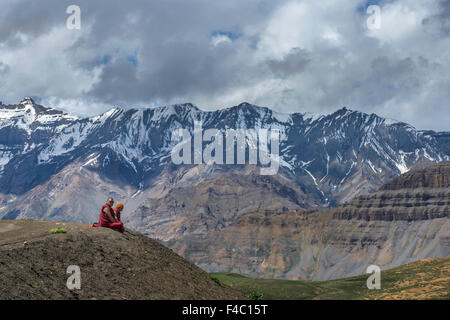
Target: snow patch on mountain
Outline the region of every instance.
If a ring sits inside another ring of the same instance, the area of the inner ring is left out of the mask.
[[[291,114],[275,112],[272,112],[272,114],[273,118],[282,123],[291,124],[293,123],[292,116]]]
[[[38,157],[38,163],[46,163],[55,157],[68,153],[74,150],[79,146],[88,135],[90,127],[87,123],[78,122],[69,127],[62,130],[62,132],[53,139],[51,141],[48,147],[41,151]]]

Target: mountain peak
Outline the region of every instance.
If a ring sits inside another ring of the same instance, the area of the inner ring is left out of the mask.
[[[253,104],[246,102],[239,103],[241,104],[226,109],[235,110],[251,110],[259,112],[262,111],[266,111],[264,112],[270,111],[275,112],[275,111],[267,107],[264,107]]]
[[[172,107],[176,109],[176,110],[180,109],[185,110],[191,110],[200,111],[200,109],[196,106],[191,103],[180,103],[182,104],[177,104],[167,107]]]
[[[27,105],[35,105],[35,101],[30,97],[26,97],[18,104]]]
[[[346,108],[345,106],[335,111],[334,114],[341,115],[347,115],[354,112],[356,111],[347,108],[347,106]],[[358,111],[357,111],[356,112],[357,112],[362,113]]]

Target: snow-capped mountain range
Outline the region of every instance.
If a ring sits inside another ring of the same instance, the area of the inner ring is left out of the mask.
[[[418,130],[408,124],[385,119],[373,114],[367,114],[342,108],[331,114],[314,117],[306,113],[282,114],[267,108],[244,103],[230,108],[213,111],[203,111],[191,104],[181,104],[164,107],[141,109],[126,109],[114,108],[101,115],[88,118],[80,118],[36,104],[30,97],[15,105],[0,105],[0,194],[19,197],[49,180],[69,165],[77,164],[79,169],[91,170],[138,192],[152,187],[160,174],[171,164],[170,153],[174,144],[171,139],[172,132],[179,127],[193,130],[194,120],[202,120],[204,129],[215,128],[220,130],[231,129],[279,129],[284,138],[280,145],[280,175],[296,184],[320,206],[333,206],[351,199],[357,194],[375,191],[384,183],[416,166],[450,159],[450,133]],[[230,166],[223,165],[223,170],[231,169]]]

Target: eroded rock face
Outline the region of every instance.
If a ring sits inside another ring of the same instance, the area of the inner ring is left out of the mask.
[[[262,176],[258,174],[259,169],[245,171],[218,173],[197,183],[186,183],[180,180],[176,187],[168,191],[162,198],[147,198],[134,212],[127,216],[125,222],[132,228],[137,231],[163,241],[178,239],[186,235],[204,233],[225,228],[242,216],[265,210],[280,210],[289,211],[303,207],[317,207],[318,203],[312,199],[299,187],[294,183],[279,176]],[[196,167],[192,171],[197,171],[194,175],[200,174]]]
[[[204,235],[193,235],[167,243],[175,250],[208,271],[233,271],[256,277],[315,280],[326,280],[356,275],[365,273],[367,267],[372,263],[386,269],[425,258],[450,256],[450,187],[441,182],[447,181],[450,174],[449,163],[443,163],[424,169],[419,169],[404,175],[383,187],[380,191],[374,194],[358,196],[348,204],[334,209],[308,212],[299,210],[281,213],[268,212],[246,215],[222,230]],[[422,182],[416,182],[415,177],[422,177]],[[397,185],[410,187],[401,189]]]
[[[414,221],[448,217],[450,213],[450,188],[434,189],[425,189],[421,188],[416,190],[410,190],[406,189],[391,191],[381,191],[374,194],[359,196],[347,204],[332,210],[335,219],[351,219],[382,220],[390,221],[399,220],[405,220]]]
[[[333,210],[333,217],[337,219],[350,219],[383,220],[389,221],[398,220],[406,220],[411,221],[420,220],[424,220],[449,217],[450,213],[450,162],[446,162],[421,169],[414,170],[403,175],[386,184],[377,192],[373,194],[359,196],[354,199],[348,204],[339,207]]]
[[[380,188],[380,191],[389,191],[403,189],[431,188],[433,189],[446,188],[450,188],[450,162],[443,162],[436,165],[431,166],[416,170],[411,171],[387,183]]]
[[[428,257],[446,257],[450,255],[449,239],[450,219],[443,218],[415,221],[400,220],[396,221],[368,221],[359,219],[343,220],[334,219],[329,212],[292,212],[277,214],[270,213],[249,215],[241,218],[237,222],[222,230],[204,235],[192,235],[183,239],[167,243],[178,253],[207,271],[228,271],[241,273],[253,277],[313,280],[326,280],[364,274],[369,265],[374,264],[384,268],[390,268]]]

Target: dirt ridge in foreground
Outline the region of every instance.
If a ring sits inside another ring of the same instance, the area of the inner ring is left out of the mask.
[[[124,234],[105,228],[90,228],[87,224],[24,220],[0,221],[0,294],[0,299],[173,299],[223,300],[246,299],[243,295],[225,286],[220,285],[210,279],[204,271],[154,240],[127,230]],[[81,273],[81,290],[68,290],[66,283],[71,274],[67,274],[67,268],[71,265],[79,266]],[[50,234],[50,230],[58,227],[67,229],[67,233]]]

